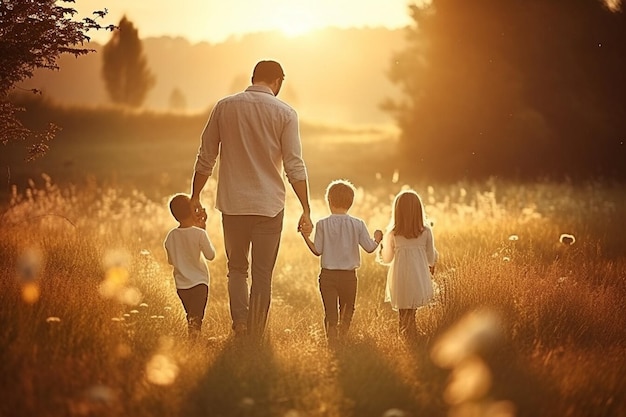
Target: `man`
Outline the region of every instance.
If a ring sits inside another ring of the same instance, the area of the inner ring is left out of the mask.
[[[280,64],[274,61],[259,61],[253,70],[252,83],[245,91],[222,99],[214,107],[202,134],[202,140],[194,168],[191,199],[194,207],[200,210],[200,193],[213,171],[218,154],[220,158],[216,203],[216,208],[221,212],[225,247],[228,263],[228,286],[233,327],[236,336],[248,335],[260,341],[266,326],[271,297],[271,282],[281,237],[286,192],[282,174],[283,170],[301,204],[303,211],[297,227],[307,229],[311,227],[307,172],[302,157],[297,113],[290,106],[276,98],[284,81],[284,73]],[[248,273],[251,257],[251,287],[248,289]]]

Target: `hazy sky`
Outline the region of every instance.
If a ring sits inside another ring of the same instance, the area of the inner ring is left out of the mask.
[[[95,10],[108,9],[109,14],[102,22],[108,24],[117,23],[124,14],[132,21],[139,30],[140,38],[165,35],[185,37],[194,42],[200,41],[219,42],[233,35],[268,30],[280,30],[289,35],[298,35],[308,30],[331,26],[345,27],[384,26],[391,28],[403,27],[411,22],[408,11],[408,4],[421,3],[422,0],[168,0],[77,0],[73,7],[79,11],[80,17],[89,16]],[[90,35],[94,41],[105,42],[109,39],[110,33],[91,32]]]

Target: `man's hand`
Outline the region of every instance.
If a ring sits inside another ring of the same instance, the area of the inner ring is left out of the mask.
[[[303,236],[310,237],[313,228],[311,224],[303,224],[298,226],[298,230]]]
[[[200,208],[200,209],[194,211],[194,213],[196,220],[196,226],[206,230],[206,221],[208,217],[205,209],[204,208]]]
[[[200,202],[200,194],[208,179],[208,175],[197,173],[199,172],[195,172],[192,181],[192,190],[190,199],[191,201],[192,209],[197,212],[203,209],[203,208]]]
[[[374,240],[378,243],[380,243],[381,242],[383,238],[383,234],[381,230],[375,230],[374,235]]]
[[[304,234],[307,230],[308,232],[307,237],[311,232],[313,227],[312,222],[310,218],[310,214],[305,212],[301,215],[301,216],[298,223],[298,232],[302,232]]]

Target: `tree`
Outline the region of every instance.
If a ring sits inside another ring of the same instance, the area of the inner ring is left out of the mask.
[[[404,92],[403,100],[385,102],[385,108],[393,113],[402,132],[401,147],[404,169],[441,178],[475,177],[493,175],[532,177],[547,174],[619,174],[618,162],[626,150],[616,140],[626,133],[626,110],[623,98],[626,94],[625,72],[626,24],[623,11],[611,10],[597,0],[578,0],[565,2],[557,0],[432,0],[426,7],[410,7],[414,24],[408,31],[408,47],[395,56],[389,76]]]
[[[88,30],[115,29],[112,25],[104,27],[91,18],[85,18],[79,21],[72,19],[76,13],[75,9],[58,5],[56,0],[13,0],[0,2],[0,141],[3,145],[19,141],[24,142],[28,152],[28,159],[33,159],[43,154],[48,148],[47,142],[52,139],[59,128],[51,123],[46,131],[35,132],[23,125],[18,116],[23,109],[14,105],[9,98],[9,94],[13,91],[16,84],[33,76],[34,71],[39,68],[58,70],[57,60],[62,53],[69,53],[79,57],[93,51],[83,46],[90,39],[87,35]],[[94,15],[101,18],[108,12],[95,10]],[[70,3],[74,0],[59,0],[63,3]],[[40,92],[33,89],[34,94]]]
[[[171,91],[169,98],[169,109],[176,111],[182,111],[186,109],[187,105],[187,101],[185,96],[180,89],[177,87]]]
[[[130,21],[124,16],[119,23],[119,30],[114,32],[111,39],[103,48],[103,62],[102,73],[108,94],[113,102],[138,108],[143,102],[148,92],[155,84],[154,75],[148,70],[146,57],[143,53],[143,47],[138,35],[138,31]]]

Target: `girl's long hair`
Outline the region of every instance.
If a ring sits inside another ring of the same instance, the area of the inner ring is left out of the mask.
[[[423,206],[420,196],[413,190],[399,192],[394,201],[392,221],[392,225],[390,229],[396,234],[409,239],[419,237],[425,229],[425,218]]]

